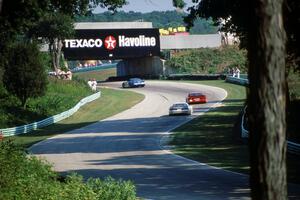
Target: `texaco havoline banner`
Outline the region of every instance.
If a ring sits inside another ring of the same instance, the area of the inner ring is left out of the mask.
[[[111,59],[117,59],[130,58],[150,56],[158,56],[160,52],[160,48],[159,33],[158,29],[92,29],[86,30],[76,30],[74,38],[66,39],[63,42],[63,49],[64,55],[67,60],[88,60]]]

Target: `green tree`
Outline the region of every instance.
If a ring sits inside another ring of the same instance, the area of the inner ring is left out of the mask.
[[[29,43],[20,43],[13,46],[10,50],[8,54],[8,63],[5,68],[4,75],[3,79],[4,85],[8,92],[14,95],[21,101],[21,105],[26,109],[26,103],[29,98],[33,98],[41,96],[45,93],[46,88],[47,84],[47,76],[46,72],[44,68],[44,64],[38,46],[34,43]]]
[[[62,54],[61,52],[63,44],[62,43],[63,39],[70,37],[74,34],[73,19],[68,15],[66,15],[62,13],[49,13],[44,16],[30,32],[37,37],[42,37],[49,45],[49,51],[51,56],[52,66],[53,70],[57,72],[60,67],[60,62]]]
[[[60,60],[62,55],[61,51],[62,47],[62,40],[71,36],[74,32],[73,21],[77,15],[84,15],[88,14],[91,10],[97,6],[107,7],[111,10],[114,10],[119,7],[125,4],[127,2],[124,0],[75,0],[65,1],[55,0],[51,0],[49,5],[50,9],[43,19],[40,22],[35,30],[37,30],[38,36],[41,36],[49,42],[49,50],[52,57],[52,65],[53,69],[57,72],[60,67]]]
[[[47,5],[45,1],[31,0],[22,1],[18,0],[2,0],[2,9],[0,15],[0,77],[2,74],[1,72],[7,64],[7,60],[5,56],[11,43],[17,40],[20,35],[24,35],[29,29],[42,15],[44,8],[47,8]]]
[[[251,167],[250,174],[250,183],[252,191],[252,198],[264,200],[282,200],[287,199],[286,154],[286,116],[285,112],[286,100],[285,59],[285,33],[282,14],[283,0],[273,1],[264,0],[261,2],[257,0],[250,5],[252,9],[252,18],[249,31],[249,43],[248,47],[250,91],[248,95],[250,128],[250,163]]]
[[[180,0],[173,0],[173,5],[174,7],[182,9],[186,4],[184,1]]]
[[[131,12],[118,11],[120,12],[114,13],[108,12],[100,13],[84,16],[77,16],[76,19],[77,22],[106,22],[141,21],[147,21],[152,22],[154,28],[166,28],[171,27],[186,26],[182,18],[188,14],[174,11],[155,11],[148,13],[144,13],[129,11]],[[218,27],[214,26],[212,20],[208,20],[201,18],[195,20],[194,25],[190,30],[190,34],[202,34],[217,33]]]
[[[250,91],[248,95],[249,107],[250,129],[250,143],[251,171],[250,176],[251,194],[253,199],[262,199],[266,200],[287,199],[286,172],[286,134],[285,111],[286,93],[285,80],[285,32],[283,23],[284,19],[282,12],[284,5],[284,0],[273,1],[265,0],[244,1],[234,0],[203,0],[195,7],[191,8],[191,13],[186,20],[192,23],[197,16],[204,17],[212,17],[216,23],[224,22],[222,29],[228,32],[236,33],[243,42],[242,45],[248,49]],[[287,0],[286,3],[296,2],[291,0]],[[293,30],[297,26],[288,28]]]
[[[24,1],[18,0],[3,0],[2,5],[2,9],[0,17],[0,57],[1,61],[0,66],[4,66],[6,61],[6,60],[3,56],[9,45],[14,40],[21,35],[28,35],[28,31],[38,23],[42,17],[51,15],[56,16],[66,15],[73,19],[78,15],[84,15],[90,13],[96,6],[107,7],[111,10],[118,8],[127,3],[126,0],[70,0],[66,1],[56,0],[46,0],[42,1],[36,0],[28,0]],[[51,26],[61,26],[62,24],[66,25],[67,23],[63,23],[56,21],[52,19],[53,21],[58,23]],[[56,32],[59,36],[63,35],[66,30],[64,28],[61,33]],[[55,50],[55,52],[59,53],[59,50]],[[57,60],[57,58],[53,58],[53,60]],[[66,17],[62,18],[66,20]]]
[[[199,4],[190,8],[189,7],[190,13],[186,18],[185,16],[185,21],[189,26],[193,26],[193,24],[198,17],[209,19],[213,19],[215,25],[219,26],[221,31],[233,33],[240,39],[242,48],[247,48],[249,35],[251,31],[250,26],[252,18],[250,11],[249,2],[245,1],[235,0],[203,0],[201,1],[196,1],[200,3]],[[300,38],[300,32],[297,27],[299,25],[300,17],[300,1],[294,0],[284,0],[283,9],[283,17],[285,30],[287,34],[287,40],[286,44],[287,58],[286,62],[288,67],[291,67],[296,70],[300,71],[300,52],[299,48]]]

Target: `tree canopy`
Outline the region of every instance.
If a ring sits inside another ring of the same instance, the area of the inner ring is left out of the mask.
[[[287,199],[286,170],[286,135],[285,108],[286,100],[285,57],[286,48],[288,55],[295,63],[299,62],[299,50],[295,47],[299,46],[299,33],[295,30],[299,24],[299,6],[300,2],[296,0],[280,0],[276,1],[262,0],[243,1],[235,0],[194,0],[198,4],[190,9],[190,14],[185,20],[192,25],[194,20],[198,17],[212,18],[216,24],[220,25],[222,31],[234,33],[241,41],[241,47],[247,48],[248,52],[249,70],[249,91],[248,96],[250,136],[250,160],[251,170],[250,177],[251,195],[253,199]],[[299,63],[295,65],[299,70]],[[286,41],[286,32],[287,34],[287,44]]]
[[[44,19],[49,16],[67,16],[73,20],[77,15],[84,15],[90,13],[96,6],[107,7],[111,10],[118,8],[127,3],[126,0],[69,0],[65,1],[57,0],[46,0],[42,1],[36,0],[28,0],[24,1],[18,0],[5,0],[1,1],[2,9],[0,16],[0,56],[1,61],[0,66],[5,65],[5,58],[2,56],[9,46],[9,44],[15,42],[17,37],[19,41],[21,38],[28,37],[25,39],[33,39],[29,38],[35,34],[28,34],[32,28],[37,26],[37,23],[41,23],[40,19]],[[53,38],[53,35],[58,36],[66,35],[66,31],[69,32],[66,27],[67,23],[62,23],[57,20],[55,21],[51,20],[57,24],[52,24],[51,32],[47,32],[47,38]],[[57,29],[54,31],[53,26],[57,25]],[[64,29],[59,29],[62,25],[64,25]],[[43,25],[48,22],[45,21]]]
[[[23,107],[25,108],[28,98],[42,96],[45,91],[47,83],[46,75],[46,71],[44,67],[44,62],[39,54],[41,54],[37,45],[33,43],[20,43],[11,47],[8,56],[8,65],[6,65],[3,79],[5,88],[7,89],[7,91],[14,95],[20,100]]]
[[[211,18],[220,29],[225,32],[229,32],[234,34],[240,38],[242,48],[246,48],[249,37],[249,33],[253,31],[250,27],[252,15],[250,14],[251,10],[250,5],[248,1],[230,0],[197,0],[194,2],[198,2],[198,5],[189,8],[190,14],[185,18],[185,22],[190,26],[192,26],[194,21],[198,17],[207,18]],[[294,0],[285,0],[283,6],[283,16],[284,24],[287,35],[287,39],[286,48],[288,57],[287,61],[287,65],[292,67],[297,70],[300,70],[300,52],[298,47],[300,46],[300,32],[297,26],[299,25],[300,17],[299,8],[300,10],[300,1]]]
[[[147,13],[143,13],[130,11],[129,12],[120,11],[112,14],[111,12],[97,13],[85,16],[77,16],[76,19],[77,22],[116,22],[141,21],[152,22],[154,28],[165,28],[172,27],[174,28],[180,26],[185,26],[185,22],[183,21],[183,17],[187,15],[187,13],[178,12],[174,11],[155,11]],[[190,34],[204,34],[217,33],[218,27],[213,25],[212,19],[207,20],[202,18],[195,19],[194,26],[190,30]]]

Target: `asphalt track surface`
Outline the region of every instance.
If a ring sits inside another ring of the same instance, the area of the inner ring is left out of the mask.
[[[136,184],[138,196],[147,199],[185,200],[228,199],[250,199],[250,191],[248,183],[248,176],[216,168],[178,156],[171,153],[163,144],[168,135],[169,131],[220,104],[227,94],[223,89],[208,86],[184,83],[149,81],[144,88],[127,89],[146,95],[144,100],[130,109],[111,117],[82,128],[48,139],[31,147],[30,151],[36,155],[44,158],[54,165],[54,170],[63,173],[77,172],[86,178],[93,177],[102,177],[110,176],[127,180],[131,180]],[[194,112],[192,116],[168,116],[168,108],[172,103],[184,101],[187,93],[192,91],[201,91],[207,95],[208,103],[194,106]],[[104,86],[121,89],[121,82],[100,84]],[[300,191],[298,187],[292,191]],[[298,196],[292,195],[296,200]]]

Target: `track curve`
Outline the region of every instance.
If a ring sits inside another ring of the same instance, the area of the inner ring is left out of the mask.
[[[93,177],[104,177],[109,175],[115,178],[130,179],[136,184],[138,196],[147,199],[223,199],[249,199],[248,176],[215,168],[177,156],[161,148],[161,138],[167,135],[170,130],[203,113],[223,100],[227,94],[223,89],[202,85],[157,81],[148,81],[145,88],[137,88],[132,90],[146,95],[144,100],[130,109],[109,118],[82,128],[48,139],[31,147],[30,151],[34,154],[45,158],[54,165],[56,171],[64,173],[73,171],[82,175],[86,178]],[[201,91],[207,95],[208,103],[194,107],[195,113],[191,116],[168,116],[168,108],[172,103],[185,100],[187,93],[193,91]],[[120,88],[120,82],[102,84],[107,87]]]

